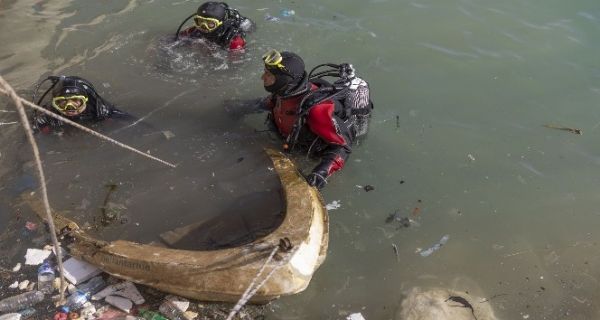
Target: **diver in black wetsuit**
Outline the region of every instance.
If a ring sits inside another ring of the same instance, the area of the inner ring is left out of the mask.
[[[99,95],[91,83],[85,79],[75,76],[51,76],[41,81],[36,87],[33,98],[33,102],[56,114],[60,115],[78,123],[83,124],[95,123],[114,116],[126,117],[130,117],[130,115],[117,109],[114,105]],[[33,113],[33,125],[37,130],[47,133],[56,129],[62,128],[63,122],[39,111]],[[53,83],[43,94],[38,101],[35,101],[37,93],[41,85],[48,80]],[[46,96],[52,90],[52,97],[49,103],[41,104]]]
[[[193,14],[184,20],[177,31],[175,36],[176,40],[180,37],[185,37],[195,39],[205,39],[222,47],[231,51],[243,50],[246,45],[246,34],[252,32],[255,28],[255,24],[249,18],[242,16],[236,9],[229,7],[225,2],[214,2],[210,1],[204,3],[197,9],[197,13]],[[193,17],[195,25],[184,30],[180,31],[184,24]]]

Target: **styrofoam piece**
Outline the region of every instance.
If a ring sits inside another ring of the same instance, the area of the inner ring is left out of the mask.
[[[18,286],[20,290],[25,290],[29,284],[30,283],[29,280],[25,280],[18,284],[20,285]]]
[[[170,301],[172,305],[173,305],[181,311],[186,312],[190,305],[190,303],[187,299],[173,295],[169,295],[164,298],[169,301]]]
[[[65,278],[71,283],[76,285],[85,281],[103,272],[98,268],[84,261],[79,260],[75,258],[69,258],[63,265]]]
[[[10,289],[14,289],[18,288],[19,284],[19,282],[17,281],[13,282],[9,287]]]
[[[355,313],[351,314],[345,319],[350,320],[365,320],[365,319],[362,315],[361,313]]]
[[[21,266],[21,263],[17,263],[17,265],[11,270],[14,272],[18,272],[21,268],[22,264]]]
[[[105,301],[109,304],[119,309],[128,313],[130,312],[133,306],[133,305],[132,301],[126,298],[115,296],[110,295],[105,298]]]
[[[28,265],[40,265],[45,259],[49,257],[52,252],[52,251],[48,250],[44,250],[28,248],[25,257],[26,261],[25,264]]]
[[[130,281],[126,281],[120,283],[109,286],[97,293],[92,296],[92,300],[99,300],[105,297],[110,295],[123,297],[128,299],[132,301],[137,305],[144,304],[145,300],[138,290],[136,286]]]

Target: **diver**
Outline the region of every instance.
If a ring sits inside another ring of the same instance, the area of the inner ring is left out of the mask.
[[[37,84],[33,96],[33,102],[54,113],[81,124],[98,122],[114,116],[126,117],[130,117],[128,114],[119,110],[111,103],[99,95],[91,83],[85,79],[75,76],[50,76]],[[33,124],[34,128],[45,133],[62,128],[64,122],[36,110],[33,115]],[[36,102],[36,97],[40,87],[46,80],[52,83],[48,89],[40,97]],[[44,103],[44,98],[51,92],[51,97],[50,101]]]
[[[250,19],[243,16],[235,9],[231,8],[225,2],[211,2],[204,2],[197,10],[197,12],[191,15],[184,20],[179,27],[175,35],[175,40],[178,40],[180,36],[195,39],[205,39],[222,47],[232,51],[245,49],[246,43],[246,33],[252,32],[255,28],[255,24]],[[180,31],[185,23],[193,17],[195,25],[184,30]]]
[[[285,140],[284,149],[292,153],[297,146],[309,153],[321,158],[320,162],[306,178],[309,184],[320,189],[325,186],[329,177],[335,172],[342,169],[352,150],[352,145],[356,138],[366,134],[373,105],[369,96],[369,88],[366,82],[355,75],[353,67],[349,64],[321,64],[314,68],[307,74],[302,58],[295,53],[272,50],[263,56],[264,70],[262,77],[265,90],[272,94],[265,99],[265,107],[270,110],[268,119]],[[338,79],[331,84],[323,77],[333,77]]]

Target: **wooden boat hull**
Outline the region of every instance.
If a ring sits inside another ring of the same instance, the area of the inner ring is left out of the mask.
[[[265,303],[281,296],[294,294],[303,291],[308,285],[315,271],[325,259],[328,243],[328,217],[322,198],[316,189],[309,186],[297,170],[291,160],[281,153],[273,150],[265,150],[272,160],[281,181],[286,207],[285,218],[279,227],[270,234],[249,244],[238,247],[211,251],[197,251],[173,249],[120,240],[110,242],[100,241],[89,236],[72,221],[55,213],[55,224],[59,230],[67,229],[69,234],[74,240],[69,247],[72,255],[88,262],[116,277],[185,297],[206,301],[225,301],[234,302],[238,300],[257,274],[274,248],[279,245],[281,239],[287,238],[293,247],[288,253],[278,252],[275,258],[267,265],[265,274],[275,267],[280,266],[249,302],[256,303]]]

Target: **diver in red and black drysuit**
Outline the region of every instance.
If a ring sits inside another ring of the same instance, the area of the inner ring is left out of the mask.
[[[285,148],[291,151],[297,146],[301,147],[309,153],[321,156],[321,161],[306,178],[309,184],[320,189],[324,187],[329,177],[335,172],[343,168],[352,150],[351,146],[357,135],[356,116],[349,114],[345,104],[329,89],[332,85],[321,79],[309,80],[303,60],[296,54],[289,52],[280,52],[273,50],[263,56],[265,69],[262,78],[265,90],[272,94],[266,99],[266,106],[270,111],[269,118],[286,141]],[[367,91],[365,113],[367,117],[372,107]]]
[[[82,78],[75,76],[50,76],[37,84],[34,95],[33,101],[42,106],[47,110],[73,121],[82,124],[94,123],[115,116],[126,118],[132,117],[130,115],[117,109],[115,106],[100,96],[90,82]],[[33,126],[38,130],[47,133],[55,129],[63,128],[63,122],[39,111],[35,111],[33,115]],[[47,89],[37,102],[35,101],[37,92],[42,84],[48,80],[53,84]],[[52,90],[52,96],[49,103],[44,103],[44,98]]]
[[[230,7],[225,2],[205,2],[198,8],[196,13],[186,18],[177,31],[175,37],[176,41],[179,37],[196,38],[203,38],[224,48],[231,50],[241,50],[245,48],[246,44],[246,33],[252,32],[255,27],[254,23],[249,19],[239,14],[237,10]],[[184,24],[193,17],[195,25],[184,30],[180,31]]]

